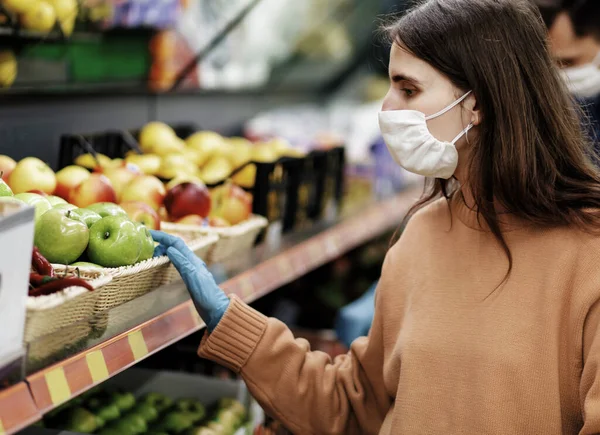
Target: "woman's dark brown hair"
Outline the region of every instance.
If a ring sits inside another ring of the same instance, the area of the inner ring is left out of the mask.
[[[497,208],[506,210],[524,221],[540,227],[573,225],[589,231],[600,231],[600,176],[591,158],[592,146],[584,135],[580,115],[548,53],[546,42],[546,29],[536,6],[529,0],[428,0],[417,5],[387,29],[391,39],[444,74],[462,93],[472,90],[482,116],[477,142],[471,141],[470,159],[467,165],[467,180],[461,180],[471,191],[480,222],[485,222],[508,256],[509,266],[507,277],[512,269],[512,255],[502,233]],[[455,182],[437,179],[429,182],[424,195],[408,214],[407,219],[425,205],[442,196],[449,199],[458,192]]]

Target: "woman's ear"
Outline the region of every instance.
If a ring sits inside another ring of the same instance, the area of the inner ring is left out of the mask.
[[[470,118],[470,122],[474,126],[478,126],[481,122],[482,117],[481,112],[478,106],[476,98],[472,92],[466,99],[463,105],[463,107],[467,112]]]

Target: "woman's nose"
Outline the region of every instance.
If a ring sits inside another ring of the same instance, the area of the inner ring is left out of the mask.
[[[391,86],[383,101],[381,110],[383,111],[402,110],[402,103],[399,98],[397,98],[396,94]]]

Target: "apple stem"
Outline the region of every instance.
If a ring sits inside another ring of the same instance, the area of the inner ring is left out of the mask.
[[[4,171],[0,171],[0,178],[2,178],[4,173]]]
[[[66,216],[68,218],[70,218],[71,212],[71,210],[68,210]]]

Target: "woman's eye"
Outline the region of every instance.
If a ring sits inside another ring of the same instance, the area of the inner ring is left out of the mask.
[[[407,97],[411,97],[413,95],[415,91],[411,89],[404,88],[400,90],[405,93]]]

